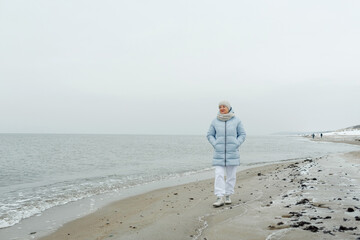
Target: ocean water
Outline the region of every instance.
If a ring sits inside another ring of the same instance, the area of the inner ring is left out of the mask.
[[[205,136],[183,136],[121,135],[70,135],[42,134],[0,134],[0,229],[16,225],[24,219],[37,215],[42,214],[45,210],[93,196],[114,192],[120,192],[131,187],[173,178],[180,178],[185,175],[197,174],[211,170],[212,149]],[[241,148],[241,162],[243,166],[263,163],[322,156],[329,154],[359,150],[358,146],[344,144],[320,142],[313,142],[305,138],[289,136],[249,136]]]

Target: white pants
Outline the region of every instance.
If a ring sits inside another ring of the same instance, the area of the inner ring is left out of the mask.
[[[220,166],[215,166],[215,174],[214,193],[217,197],[221,197],[225,195],[231,195],[234,193],[234,189],[236,181],[236,170],[237,166],[228,166],[224,167]],[[226,182],[225,179],[225,171],[226,173]]]

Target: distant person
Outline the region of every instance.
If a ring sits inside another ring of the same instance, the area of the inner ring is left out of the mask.
[[[320,135],[322,139],[323,135],[323,134],[321,133]]]
[[[312,136],[313,140],[315,138],[315,134],[313,132]]]
[[[215,172],[214,193],[217,198],[213,205],[215,207],[219,207],[225,204],[231,204],[230,195],[234,194],[234,189],[236,181],[236,169],[240,164],[240,159],[239,148],[246,138],[246,134],[240,119],[236,117],[229,102],[225,101],[221,101],[219,104],[219,111],[216,118],[211,123],[207,136],[208,140],[214,149],[213,161],[212,164],[215,168]],[[226,174],[226,181],[225,178],[225,172]]]

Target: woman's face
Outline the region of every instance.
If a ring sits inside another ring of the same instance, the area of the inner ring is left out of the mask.
[[[223,114],[227,114],[229,111],[228,107],[224,106],[225,105],[220,105],[219,108],[220,113]]]

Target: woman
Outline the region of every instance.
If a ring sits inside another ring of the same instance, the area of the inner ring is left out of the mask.
[[[230,195],[234,194],[234,189],[236,181],[236,169],[240,162],[239,146],[245,141],[246,134],[242,124],[239,118],[237,118],[232,110],[230,103],[226,101],[221,101],[219,104],[219,112],[216,118],[212,122],[207,135],[208,140],[214,148],[213,163],[212,165],[215,167],[215,181],[214,185],[215,189],[214,192],[217,197],[217,201],[212,206],[217,207],[227,204],[231,204]],[[225,171],[226,173],[226,182],[225,179]]]

